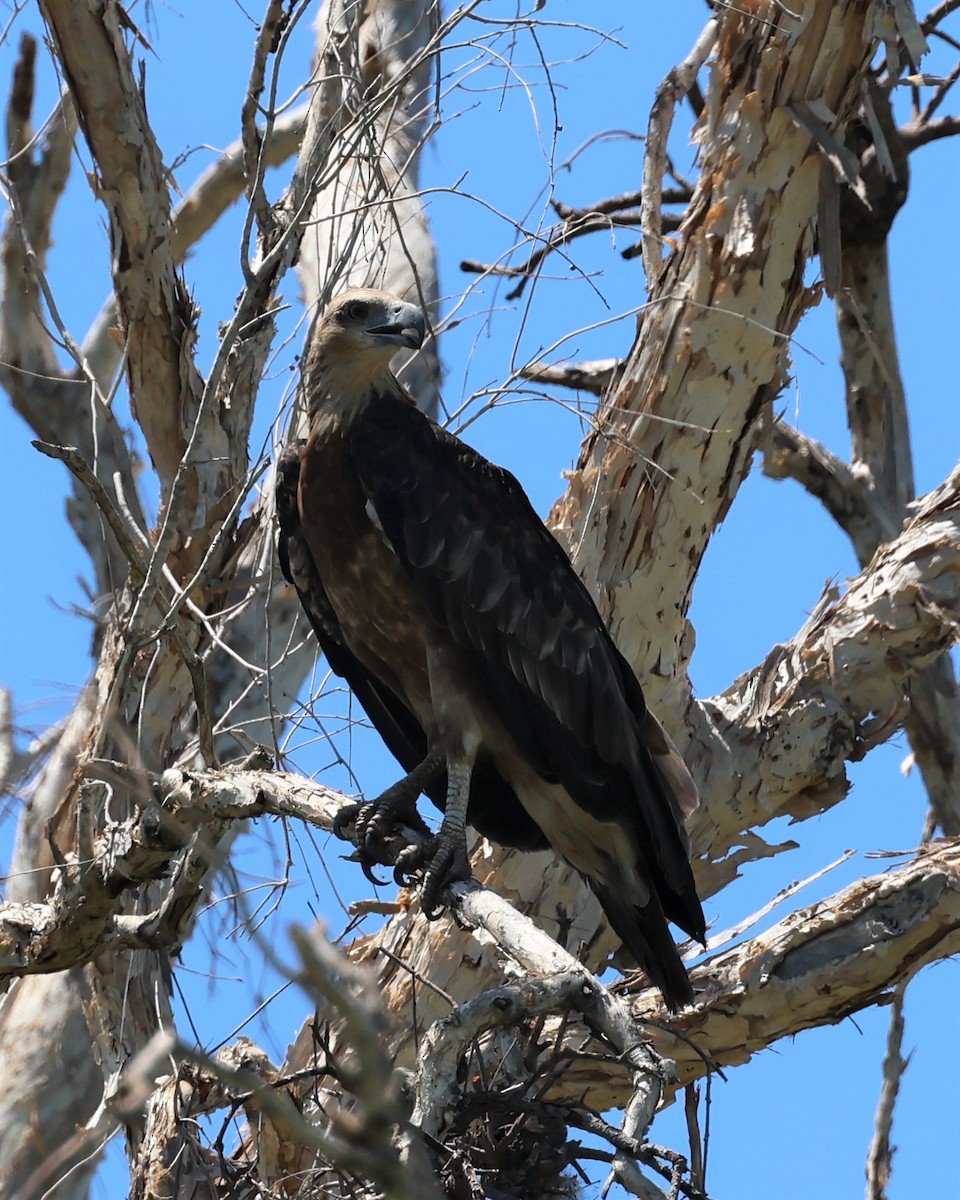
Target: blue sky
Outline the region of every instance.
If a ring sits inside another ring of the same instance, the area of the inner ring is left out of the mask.
[[[639,186],[643,146],[632,135],[604,138],[563,164],[601,130],[643,132],[654,89],[667,70],[688,52],[705,15],[699,2],[641,6],[604,0],[590,7],[590,18],[617,40],[575,30],[583,5],[553,0],[541,15],[558,24],[518,43],[512,72],[492,58],[446,101],[447,123],[424,154],[423,168],[447,309],[475,279],[459,271],[460,259],[496,260],[516,237],[508,216],[536,224],[551,173],[557,198],[578,205]],[[808,1197],[830,1200],[859,1193],[879,1083],[887,1014],[874,1009],[838,1026],[787,1040],[714,1085],[709,1190],[717,1200]],[[711,546],[696,588],[692,615],[699,639],[691,673],[699,695],[715,694],[794,633],[829,580],[857,570],[850,548],[816,504],[792,484],[772,484],[754,471]],[[30,431],[0,402],[0,440],[8,463],[0,488],[8,519],[0,533],[7,570],[0,582],[0,684],[13,688],[21,728],[36,731],[63,714],[89,673],[90,626],[71,610],[86,607],[83,555],[64,522],[65,471],[31,450]],[[517,304],[505,300],[509,285],[484,282],[467,302],[466,318],[443,342],[446,404],[454,409],[477,388],[496,387],[510,371],[511,349],[528,359],[573,329],[603,324],[572,339],[554,356],[575,359],[624,354],[630,345],[633,315],[643,298],[642,268],[618,257],[632,234],[585,238],[547,264],[546,278]],[[890,240],[897,326],[910,406],[918,487],[922,492],[942,480],[960,452],[956,375],[948,349],[955,341],[960,257],[955,219],[942,219],[960,187],[957,146],[944,141],[914,155],[911,199]],[[237,131],[253,36],[250,18],[231,0],[134,10],[155,50],[147,59],[147,101],[164,155],[183,193]],[[751,912],[788,881],[806,876],[852,847],[856,857],[800,897],[805,904],[880,866],[862,856],[877,849],[911,849],[919,840],[925,804],[918,781],[899,772],[907,747],[899,738],[850,769],[854,794],[834,812],[791,829],[767,828],[770,839],[796,838],[799,851],[752,867],[709,908],[718,929]],[[944,1185],[942,1149],[956,1129],[951,1081],[960,1068],[955,1016],[960,998],[958,966],[950,961],[924,971],[908,991],[906,1049],[914,1051],[897,1114],[892,1200],[903,1200]],[[580,420],[560,403],[516,397],[471,424],[467,440],[516,473],[544,515],[563,488],[561,471],[575,463],[581,436]],[[186,953],[177,979],[204,1045],[224,1039],[279,982],[244,936],[211,948],[214,912]],[[110,289],[105,226],[78,161],[57,219],[49,273],[60,311],[75,336],[82,336]],[[793,347],[793,377],[780,402],[801,428],[843,455],[847,446],[832,310],[827,302],[805,319]],[[301,835],[294,854],[304,866],[262,934],[282,946],[284,925],[324,912],[334,934],[345,925],[323,870],[329,866],[340,892],[351,899],[370,891],[355,867],[340,864],[341,847]],[[217,323],[228,317],[242,280],[237,255],[238,209],[188,259],[185,275],[202,310],[199,361],[204,370],[214,354]],[[265,441],[290,383],[300,337],[297,286],[291,277],[285,288],[288,337],[262,389],[257,437]],[[246,1031],[277,1059],[305,1013],[303,998],[290,988]],[[276,827],[257,827],[238,844],[234,863],[247,880],[275,878],[283,855]],[[370,793],[390,780],[392,766],[371,735],[356,735],[353,766]],[[21,14],[0,50],[0,88],[8,87],[19,29],[40,29],[33,7]],[[290,88],[306,73],[312,39],[306,25],[286,64]],[[306,729],[296,765],[314,773],[330,758]],[[684,1147],[680,1114],[669,1112],[653,1127],[656,1141]],[[49,111],[57,84],[42,52],[38,117]],[[695,153],[678,138],[672,147],[679,170],[695,175]],[[549,86],[538,62],[539,49],[553,64]],[[16,810],[0,830],[7,847]]]

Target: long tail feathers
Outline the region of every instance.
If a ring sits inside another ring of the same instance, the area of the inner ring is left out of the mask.
[[[694,1001],[694,992],[672,937],[665,917],[655,896],[651,896],[650,904],[642,908],[617,897],[610,891],[592,882],[592,886],[612,927],[642,969],[661,992],[669,1009],[674,1012]]]

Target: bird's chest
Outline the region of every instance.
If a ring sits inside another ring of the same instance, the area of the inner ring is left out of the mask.
[[[299,490],[302,529],[326,592],[349,646],[357,656],[380,676],[394,675],[408,696],[428,689],[424,635],[430,620],[401,563],[375,523],[350,458],[344,437],[338,432],[312,437],[302,459]]]

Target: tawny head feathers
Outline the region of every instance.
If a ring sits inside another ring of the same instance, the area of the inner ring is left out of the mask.
[[[372,389],[388,387],[393,379],[388,366],[399,349],[419,349],[425,337],[425,317],[419,307],[394,295],[373,289],[351,288],[332,301],[315,326],[304,365],[304,381],[311,409],[354,399],[358,400]]]

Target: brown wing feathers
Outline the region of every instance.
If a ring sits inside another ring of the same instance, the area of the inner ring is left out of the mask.
[[[412,770],[427,754],[427,736],[411,708],[381,681],[377,680],[346,645],[335,613],[325,593],[301,530],[297,493],[301,458],[305,443],[301,440],[287,447],[278,459],[275,489],[279,531],[278,554],[283,575],[294,586],[330,668],[345,680],[389,749],[406,772]],[[503,845],[526,851],[548,849],[549,843],[485,755],[479,755],[471,785],[470,823],[480,832]],[[443,809],[446,784],[443,775],[425,790],[437,808]]]
[[[692,936],[702,938],[705,924],[692,880],[678,803],[671,799],[671,786],[643,738],[650,730],[663,734],[658,724],[649,725],[640,687],[605,629],[593,603],[555,539],[541,523],[516,480],[438,428],[415,409],[383,403],[369,405],[352,434],[351,451],[365,492],[371,497],[384,530],[437,620],[469,651],[528,760],[544,778],[560,780],[574,799],[596,816],[638,830],[644,868],[673,919]],[[625,921],[620,913],[616,928],[629,944]],[[678,755],[679,770],[689,779]]]

